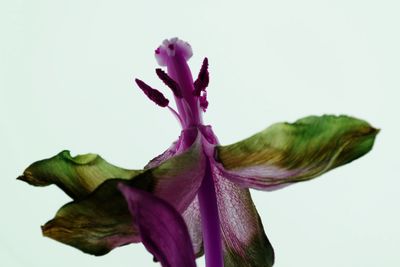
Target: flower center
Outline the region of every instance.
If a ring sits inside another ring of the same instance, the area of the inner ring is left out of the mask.
[[[204,59],[198,78],[193,83],[193,77],[187,62],[192,55],[192,50],[189,44],[177,38],[163,41],[162,45],[155,50],[155,56],[160,66],[167,66],[167,74],[161,69],[156,69],[156,74],[172,91],[174,95],[177,108],[177,112],[169,106],[169,100],[158,90],[151,87],[141,80],[137,79],[135,80],[140,89],[154,102],[161,107],[168,107],[178,118],[182,126],[183,130],[194,127],[197,127],[203,124],[202,116],[202,112],[205,112],[208,105],[206,89],[209,83],[208,62],[207,58]]]
[[[200,96],[201,88],[205,89],[208,84],[208,73],[207,69],[208,63],[203,65],[202,69],[205,69],[200,72],[198,81],[197,79],[193,84],[193,77],[187,62],[192,57],[192,50],[189,44],[177,38],[163,41],[162,45],[155,50],[155,56],[160,66],[166,66],[168,75],[177,86],[174,85],[170,86],[171,82],[170,81],[159,76],[174,92],[176,105],[184,128],[188,128],[200,125],[203,123],[202,116],[202,111],[207,107],[208,103],[204,95]],[[179,94],[176,93],[176,87],[179,87]]]

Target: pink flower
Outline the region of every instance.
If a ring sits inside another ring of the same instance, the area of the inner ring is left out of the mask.
[[[193,54],[189,44],[178,39],[165,40],[155,52],[156,60],[167,70],[156,69],[157,76],[171,89],[177,108],[170,107],[170,101],[158,90],[136,78],[137,86],[157,105],[168,108],[177,118],[182,127],[181,135],[169,149],[151,161],[141,170],[128,170],[111,165],[95,154],[88,154],[71,157],[68,151],[63,151],[54,157],[33,163],[19,179],[38,186],[56,184],[74,199],[58,211],[55,217],[42,227],[44,235],[94,255],[102,255],[119,246],[141,241],[145,246],[163,266],[180,267],[195,266],[195,258],[205,254],[207,267],[234,266],[272,266],[274,262],[274,251],[265,233],[260,219],[249,193],[249,188],[268,191],[278,189],[294,183],[314,178],[334,168],[350,162],[362,156],[371,150],[378,130],[372,127],[365,121],[346,116],[310,116],[291,123],[277,123],[247,139],[231,145],[221,146],[211,127],[203,123],[203,114],[208,106],[206,90],[209,84],[208,61],[206,57],[197,78],[194,82],[187,62]]]

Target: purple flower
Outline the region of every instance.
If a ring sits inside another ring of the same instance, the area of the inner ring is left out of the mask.
[[[187,62],[192,55],[190,44],[175,38],[165,41],[155,52],[157,62],[167,70],[156,69],[156,75],[171,89],[177,108],[170,107],[170,101],[158,90],[138,79],[136,83],[149,99],[161,107],[167,108],[176,116],[182,127],[181,134],[168,150],[152,160],[141,170],[123,169],[108,163],[96,154],[88,154],[71,157],[69,151],[64,151],[51,158],[36,162],[27,168],[19,179],[36,186],[57,185],[74,200],[60,208],[54,218],[42,226],[43,235],[47,236],[91,254],[102,255],[119,246],[140,241],[163,266],[180,267],[195,266],[195,258],[205,254],[207,267],[231,266],[235,267],[272,266],[274,262],[274,251],[265,233],[259,216],[251,199],[249,188],[268,191],[279,189],[291,184],[312,179],[334,168],[350,162],[362,156],[371,150],[378,130],[372,127],[365,121],[346,116],[310,116],[291,123],[277,123],[246,139],[231,145],[221,146],[211,127],[204,124],[202,117],[208,106],[206,90],[209,84],[208,61],[205,57],[199,75],[194,82]]]

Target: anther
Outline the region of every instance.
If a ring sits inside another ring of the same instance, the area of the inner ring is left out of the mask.
[[[198,77],[194,83],[194,92],[193,92],[195,96],[200,96],[201,91],[205,91],[205,90],[209,83],[208,61],[208,59],[206,58],[204,58],[201,68],[199,72]]]
[[[139,79],[135,79],[136,84],[138,85],[141,90],[145,93],[148,98],[158,105],[162,107],[164,107],[168,106],[169,102],[169,100],[159,91],[158,90],[151,87]]]
[[[164,82],[164,84],[168,86],[172,91],[175,96],[179,98],[182,98],[182,93],[179,84],[173,80],[170,76],[161,69],[157,67],[156,72],[157,76]]]
[[[207,93],[205,90],[202,95],[199,98],[200,107],[202,108],[203,112],[206,112],[207,106],[208,108],[209,102],[207,100]]]

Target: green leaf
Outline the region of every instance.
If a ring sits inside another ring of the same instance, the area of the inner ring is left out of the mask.
[[[67,150],[61,152],[57,155],[51,158],[35,162],[26,169],[23,175],[17,178],[32,185],[39,186],[46,186],[54,183],[74,199],[80,199],[90,193],[106,180],[115,178],[126,179],[130,179],[143,172],[138,170],[130,170],[117,167],[107,162],[97,154],[89,154],[79,155],[72,157]]]
[[[217,159],[228,173],[228,177],[242,186],[265,190],[276,189],[278,185],[307,180],[318,176],[334,168],[350,162],[366,154],[371,150],[376,136],[379,131],[371,126],[365,121],[346,116],[323,115],[325,116],[310,116],[299,120],[294,123],[277,123],[247,139],[231,145],[217,147]]]

